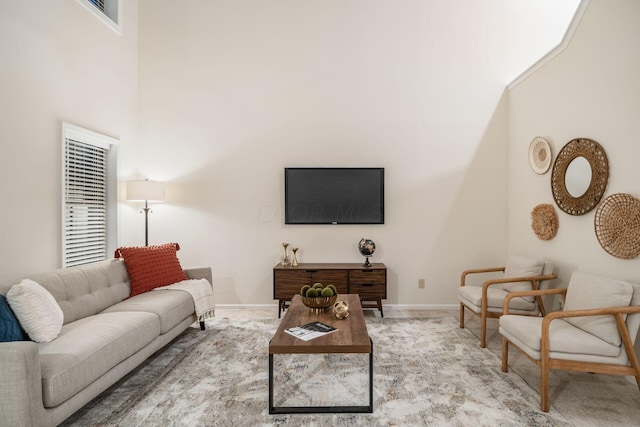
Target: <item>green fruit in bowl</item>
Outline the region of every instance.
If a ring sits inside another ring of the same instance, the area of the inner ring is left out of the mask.
[[[304,285],[301,289],[300,293],[302,296],[306,296],[306,294],[309,289],[311,289],[311,286],[309,285]]]
[[[324,287],[321,282],[320,284],[318,281],[318,283],[314,283],[312,287],[316,289],[323,289]]]
[[[319,294],[319,293],[318,289],[314,288],[309,288],[306,293],[306,297],[311,298],[317,298]]]
[[[335,295],[339,294],[338,293],[337,289],[333,284],[329,284],[328,286],[327,284],[327,287],[332,289],[334,294]]]
[[[329,287],[325,287],[327,288],[322,289],[321,294],[322,297],[330,297],[334,296],[334,291]]]

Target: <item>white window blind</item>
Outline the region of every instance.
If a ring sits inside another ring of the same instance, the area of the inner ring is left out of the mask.
[[[115,147],[116,140],[79,127],[63,123],[63,151],[62,262],[63,268],[103,260],[108,258],[116,240],[116,185],[117,181]]]
[[[65,201],[64,205],[65,261],[65,266],[72,266],[106,259],[107,238],[106,233],[106,190],[107,158],[105,149],[66,138],[65,169]]]

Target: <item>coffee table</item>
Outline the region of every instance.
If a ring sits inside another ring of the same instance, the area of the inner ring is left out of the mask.
[[[373,344],[368,334],[359,296],[355,294],[340,294],[337,299],[346,301],[349,305],[351,313],[347,319],[339,320],[334,316],[331,309],[318,313],[303,305],[301,296],[297,295],[292,299],[291,304],[269,344],[269,414],[298,413],[373,413]],[[369,404],[361,406],[285,406],[273,407],[273,358],[275,354],[324,354],[327,353],[360,353],[369,354]],[[285,332],[285,329],[302,325],[313,321],[319,321],[337,328],[338,330],[329,334],[308,341],[304,341]]]

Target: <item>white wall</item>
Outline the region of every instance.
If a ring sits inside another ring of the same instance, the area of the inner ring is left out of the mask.
[[[536,136],[543,136],[550,142],[554,158],[564,145],[572,139],[582,137],[594,139],[602,145],[609,159],[610,177],[604,198],[615,193],[630,193],[640,198],[640,170],[637,165],[640,154],[640,77],[640,3],[636,0],[591,0],[577,29],[566,50],[511,90],[509,94],[508,215],[508,246],[510,251],[543,254],[558,264],[560,276],[556,286],[567,286],[571,272],[578,269],[597,274],[636,282],[640,280],[640,259],[624,260],[613,257],[602,249],[594,233],[594,210],[582,216],[568,215],[555,206],[550,185],[551,171],[544,175],[536,175],[528,165],[528,149],[530,141]],[[538,240],[531,230],[530,212],[538,203],[552,203],[558,212],[560,226],[556,237],[549,241]]]
[[[203,1],[140,0],[140,52],[140,134],[122,177],[159,179],[168,182],[168,202],[155,207],[150,219],[150,243],[179,241],[183,266],[213,266],[218,303],[272,303],[272,268],[282,252],[281,241],[299,247],[300,262],[363,262],[355,246],[362,236],[373,239],[378,247],[372,261],[386,263],[389,269],[389,304],[453,304],[462,269],[503,263],[507,250],[507,103],[502,91],[506,83],[559,42],[577,2],[454,1],[450,2],[415,0],[399,2],[341,1]],[[386,168],[386,224],[378,226],[284,226],[283,221],[283,168],[289,166],[381,166]],[[142,244],[143,221],[134,205],[122,205],[122,243]],[[417,289],[418,278],[426,278],[426,289]]]
[[[0,195],[2,202],[0,213],[0,276],[10,278],[61,267],[61,122],[65,121],[120,138],[122,142],[121,153],[127,158],[128,147],[136,131],[137,113],[137,0],[125,0],[123,36],[119,35],[75,0],[50,1],[46,0],[0,0],[0,125],[2,131],[0,179]]]

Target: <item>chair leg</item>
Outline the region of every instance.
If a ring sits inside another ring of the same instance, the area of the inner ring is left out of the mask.
[[[486,330],[487,316],[485,311],[481,315],[481,320],[480,341],[480,347],[482,348],[486,348]]]
[[[460,304],[460,308],[459,321],[459,326],[460,328],[464,328],[464,306],[461,302]]]
[[[541,410],[544,412],[549,412],[549,372],[548,359],[541,357],[540,365],[541,375],[540,389],[541,399]]]
[[[502,339],[502,372],[508,372],[508,342],[507,338],[503,336]]]

